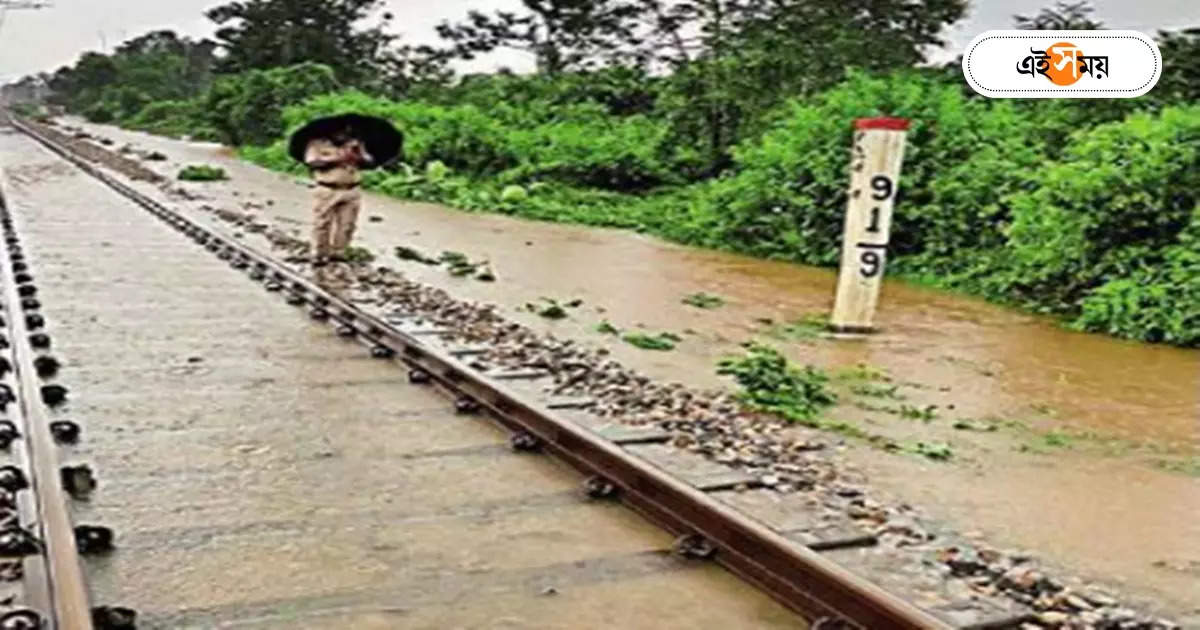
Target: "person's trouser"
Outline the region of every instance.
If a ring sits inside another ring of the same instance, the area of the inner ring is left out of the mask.
[[[340,189],[323,186],[317,186],[315,193],[313,240],[313,253],[315,257],[322,258],[335,254],[342,254],[352,239],[361,203],[361,193],[359,188]]]

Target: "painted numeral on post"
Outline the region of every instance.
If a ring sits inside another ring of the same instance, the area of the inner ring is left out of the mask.
[[[871,218],[868,226],[866,232],[877,233],[880,231],[879,221],[880,219],[880,207],[874,207],[871,211]]]
[[[878,252],[870,250],[865,250],[860,253],[860,261],[862,265],[859,272],[866,278],[871,278],[879,274],[882,262],[882,259]]]
[[[891,198],[894,193],[894,185],[891,179],[882,175],[877,175],[871,179],[871,186],[874,191],[872,198],[878,201],[883,201]]]

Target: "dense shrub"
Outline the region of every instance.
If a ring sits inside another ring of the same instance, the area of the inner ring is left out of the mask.
[[[1032,190],[1012,196],[1013,222],[1008,234],[1014,268],[1008,272],[1008,283],[1014,293],[1051,311],[1075,312],[1085,294],[1106,280],[1130,276],[1161,265],[1167,248],[1173,245],[1194,214],[1200,199],[1200,107],[1168,109],[1157,117],[1139,113],[1122,122],[1100,126],[1077,137],[1058,162],[1038,168]]]
[[[735,173],[715,184],[709,199],[711,214],[720,216],[720,239],[738,249],[759,255],[827,265],[835,264],[839,255],[841,225],[844,214],[853,119],[887,114],[911,119],[891,238],[893,256],[926,255],[927,260],[962,253],[964,249],[995,247],[1004,241],[998,227],[1009,219],[1003,195],[1025,186],[1045,155],[1047,127],[1055,127],[1053,105],[1040,121],[1017,111],[1008,103],[967,98],[956,83],[913,73],[876,79],[855,73],[846,83],[808,102],[792,101],[785,116],[759,139],[735,148]]]
[[[135,115],[122,121],[122,126],[133,129],[171,137],[188,137],[199,140],[220,140],[219,132],[204,123],[203,104],[197,100],[188,101],[162,101],[149,104]]]
[[[672,179],[669,168],[657,159],[657,145],[664,128],[644,116],[612,117],[600,105],[584,103],[558,108],[554,116],[540,116],[503,102],[486,109],[473,105],[443,106],[417,102],[396,102],[350,91],[318,97],[288,109],[284,116],[286,127],[291,130],[314,118],[352,111],[391,119],[406,135],[406,160],[419,165],[435,160],[474,176],[499,175],[509,183],[548,179],[613,190],[626,191],[650,188]]]
[[[336,90],[339,86],[329,66],[312,63],[304,63],[298,65],[267,70],[254,70],[236,75],[226,75],[216,81],[204,98],[203,119],[208,126],[218,131],[223,141],[233,145],[249,144],[264,145],[276,140],[284,131],[282,113],[285,107],[311,97]]]
[[[1192,228],[1180,238],[1180,243],[1163,250],[1161,263],[1137,269],[1128,276],[1108,281],[1082,300],[1082,315],[1074,322],[1075,328],[1145,341],[1170,343],[1183,346],[1200,347],[1200,212],[1193,217]]]

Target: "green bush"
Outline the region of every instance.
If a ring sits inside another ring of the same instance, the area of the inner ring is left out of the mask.
[[[352,91],[321,96],[289,108],[283,116],[289,131],[314,118],[348,112],[358,112],[391,120],[406,134],[405,157],[412,164],[423,164],[436,160],[472,176],[500,176],[507,183],[526,183],[544,178],[585,186],[622,191],[643,190],[673,179],[668,168],[657,159],[657,145],[665,129],[645,116],[612,117],[597,104],[579,104],[561,107],[550,119],[501,101],[486,109],[472,105],[442,106],[416,102],[396,102]]]
[[[718,374],[732,376],[741,389],[737,397],[753,410],[772,413],[791,421],[813,426],[817,426],[815,419],[818,413],[836,402],[836,396],[827,386],[829,376],[813,366],[797,367],[776,350],[768,346],[752,343],[747,346],[746,353],[740,357],[729,357],[721,360],[718,365]]]
[[[283,134],[285,129],[282,116],[285,107],[317,95],[335,91],[339,86],[330,67],[315,63],[304,63],[297,65],[266,70],[253,70],[241,74],[224,76],[216,81],[204,97],[203,116],[207,125],[219,133],[222,141],[235,146],[244,144],[263,145],[273,142]]]
[[[133,116],[122,121],[122,126],[154,134],[178,138],[186,136],[199,140],[211,141],[220,139],[219,133],[204,121],[203,104],[197,100],[186,100],[182,101],[161,101],[150,103]]]
[[[1184,243],[1164,251],[1165,261],[1157,267],[1139,269],[1127,277],[1106,282],[1082,300],[1080,316],[1073,323],[1077,329],[1108,334],[1143,341],[1200,348],[1200,238],[1192,236]]]
[[[103,102],[98,102],[86,108],[83,112],[84,118],[90,122],[98,124],[107,124],[112,122],[116,119],[116,115],[109,103]]]
[[[1012,196],[1013,220],[1008,232],[1012,266],[1004,278],[1013,296],[1052,312],[1076,313],[1087,293],[1108,281],[1168,272],[1164,256],[1193,218],[1200,199],[1200,107],[1166,109],[1161,115],[1135,114],[1123,122],[1103,125],[1076,137],[1059,161],[1038,168],[1033,189]]]
[[[1017,111],[1010,103],[967,98],[960,87],[940,77],[912,72],[877,78],[855,73],[847,82],[813,100],[791,102],[777,123],[758,140],[742,144],[734,150],[735,173],[714,183],[705,202],[717,225],[707,240],[761,256],[834,266],[840,257],[840,236],[845,207],[853,119],[884,114],[912,119],[893,221],[890,254],[895,258],[923,254],[929,259],[963,254],[965,249],[986,249],[1004,243],[998,227],[1008,220],[1009,209],[1001,202],[1005,194],[1025,187],[1044,157],[1046,129],[1055,127],[1055,105],[1049,105],[1040,120]]]

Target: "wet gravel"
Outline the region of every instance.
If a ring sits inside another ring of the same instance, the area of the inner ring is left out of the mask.
[[[878,553],[907,554],[907,560],[928,573],[955,582],[968,596],[1001,597],[1032,610],[1021,629],[1171,630],[1182,626],[1135,611],[1110,590],[1046,570],[1032,555],[1020,551],[994,549],[976,541],[927,526],[916,507],[873,498],[864,476],[839,458],[830,435],[798,429],[781,419],[745,410],[729,392],[693,389],[681,383],[662,383],[610,359],[605,349],[585,347],[573,340],[537,332],[500,314],[496,305],[462,301],[439,288],[412,281],[389,267],[346,263],[325,268],[318,278],[324,285],[377,314],[398,313],[422,318],[425,322],[453,331],[444,338],[452,342],[487,345],[488,351],[471,362],[476,369],[536,369],[548,371],[553,379],[545,388],[547,395],[588,397],[595,401],[589,412],[629,425],[654,427],[671,432],[673,445],[753,476],[778,493],[805,493],[811,505],[840,513],[879,538]],[[273,224],[250,207],[234,210],[204,205],[200,207],[236,229],[236,233],[261,233],[282,259],[303,256],[308,247],[296,228]],[[56,137],[71,139],[72,146],[86,145],[88,158],[105,163],[131,177],[146,178],[139,165],[67,133]],[[160,187],[175,200],[197,200],[196,194],[164,182]],[[312,276],[315,271],[302,262],[292,266]],[[98,150],[111,158],[92,158]]]
[[[673,433],[672,445],[757,477],[763,485],[781,493],[805,493],[826,510],[838,510],[879,539],[880,553],[909,552],[911,561],[947,579],[961,580],[973,594],[1010,599],[1033,610],[1033,615],[1021,628],[1167,630],[1181,627],[1169,621],[1148,616],[1126,607],[1110,591],[1078,581],[1052,577],[1029,554],[994,549],[964,541],[951,545],[941,542],[948,534],[927,530],[916,507],[904,504],[888,504],[872,498],[865,477],[838,459],[827,434],[799,430],[781,419],[745,410],[729,392],[692,389],[680,383],[658,382],[611,359],[604,348],[587,348],[575,341],[536,331],[505,318],[495,305],[461,301],[441,289],[406,279],[402,274],[383,266],[336,264],[321,274],[324,282],[347,297],[377,312],[417,315],[426,322],[452,331],[445,340],[465,344],[485,344],[489,349],[472,362],[475,369],[535,369],[548,371],[552,377],[544,392],[551,395],[587,397],[596,400],[589,412],[630,425],[655,427]],[[282,228],[258,227],[282,255],[295,255],[306,251],[307,242],[288,235]],[[214,215],[246,231],[258,224],[254,214],[214,209]],[[313,273],[303,263],[295,267]]]

